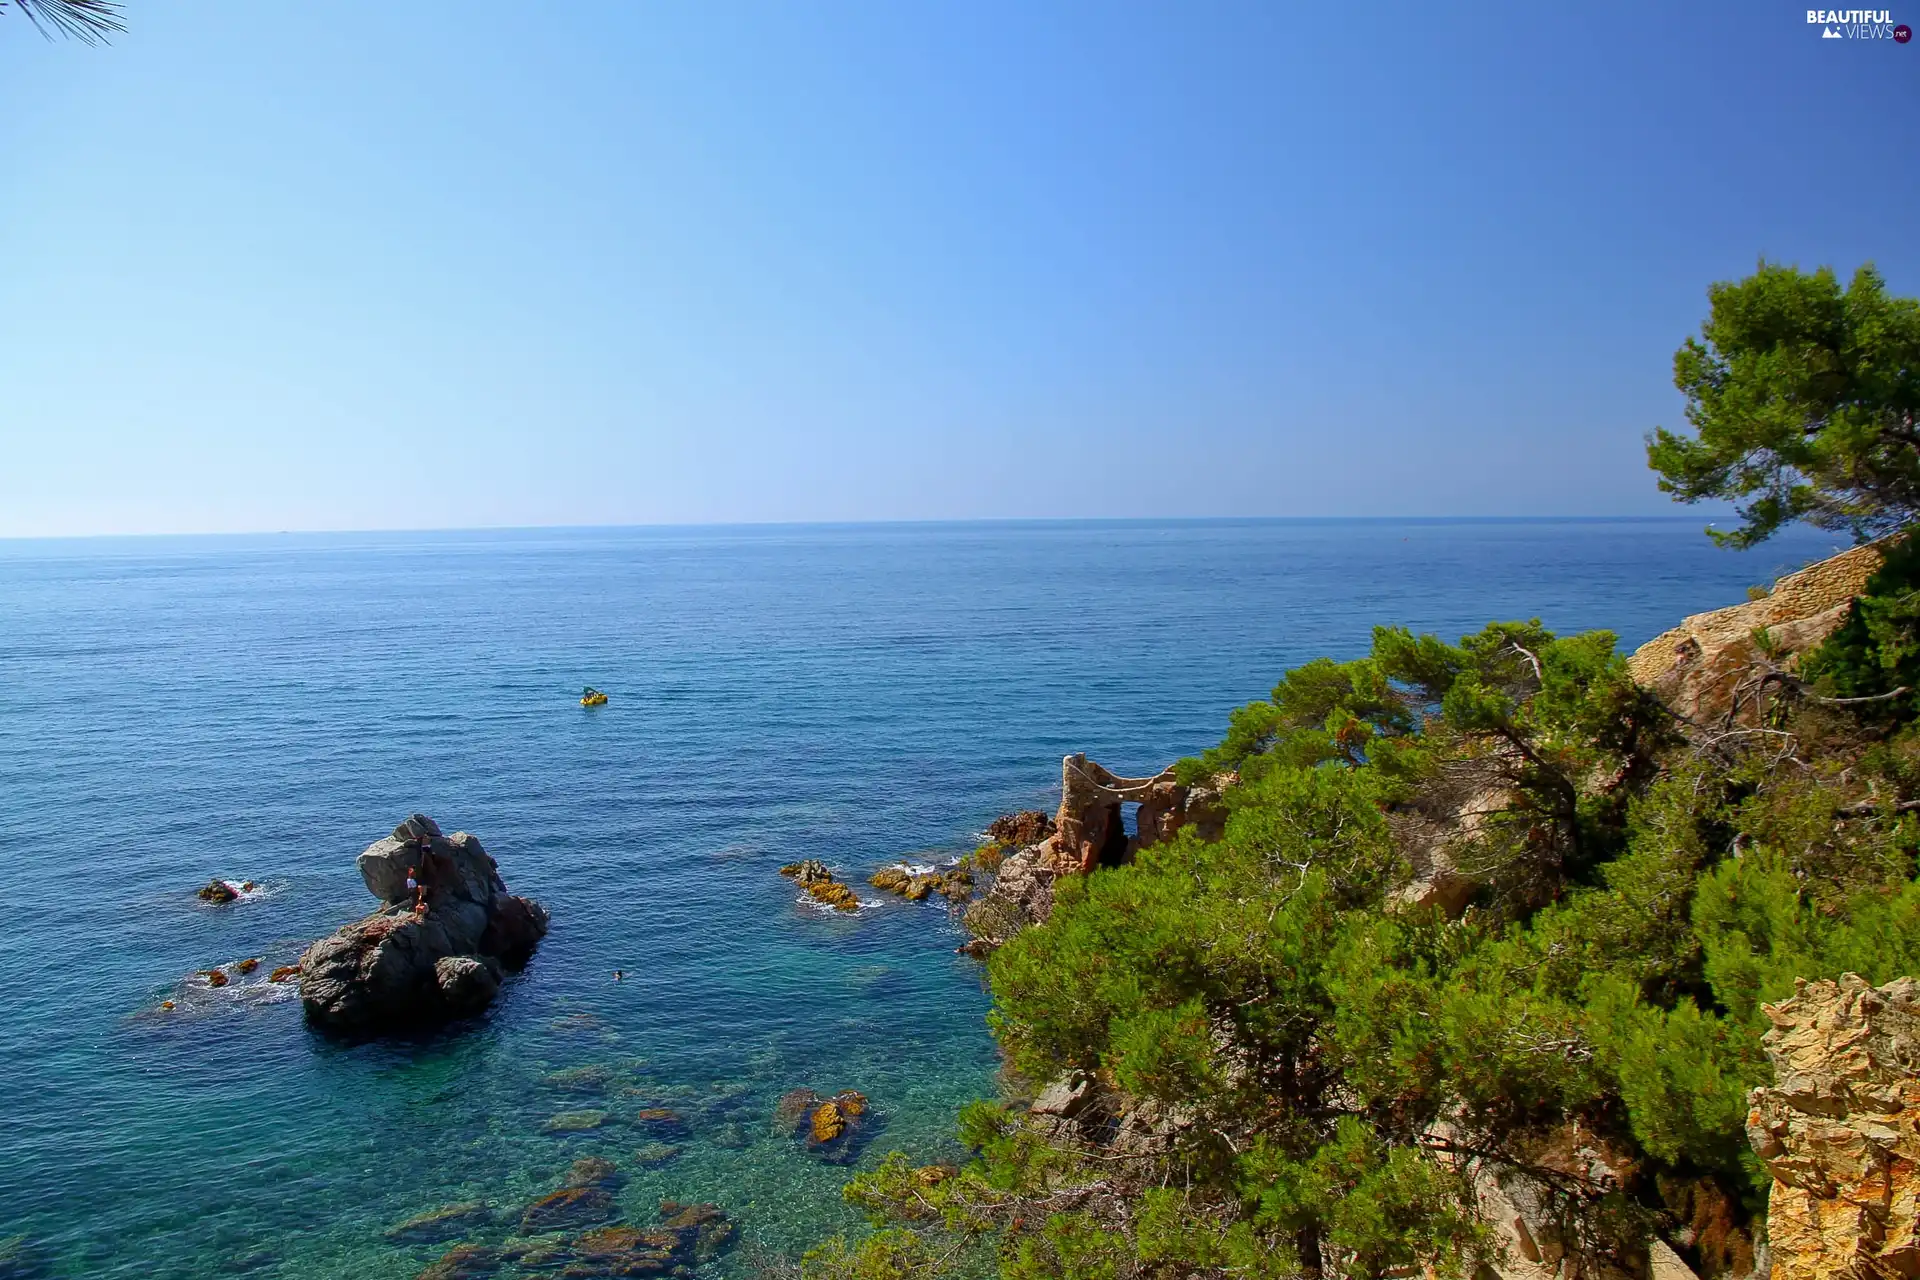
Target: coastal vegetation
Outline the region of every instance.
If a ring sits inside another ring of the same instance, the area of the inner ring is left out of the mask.
[[[1749,1090],[1769,1082],[1766,1005],[1794,995],[1797,981],[1857,973],[1873,984],[1920,972],[1920,554],[1905,537],[1920,503],[1920,304],[1888,295],[1869,267],[1843,292],[1832,274],[1764,265],[1749,279],[1712,288],[1710,318],[1675,358],[1695,436],[1656,431],[1647,449],[1662,486],[1683,500],[1734,499],[1744,523],[1721,541],[1746,547],[1795,519],[1883,538],[1880,566],[1823,641],[1794,658],[1756,627],[1749,696],[1710,718],[1636,681],[1612,633],[1555,635],[1535,621],[1498,622],[1456,643],[1381,626],[1363,657],[1315,660],[1285,673],[1268,698],[1233,712],[1221,743],[1178,767],[1183,782],[1231,777],[1220,839],[1186,829],[1121,866],[1058,879],[1051,913],[992,953],[993,1028],[1006,1060],[1007,1096],[961,1114],[968,1165],[919,1167],[897,1153],[846,1187],[876,1229],[819,1245],[800,1265],[810,1280],[892,1280],[997,1270],[1003,1277],[1302,1276],[1468,1275],[1493,1253],[1488,1195],[1519,1197],[1560,1256],[1628,1260],[1658,1240],[1704,1277],[1747,1275],[1763,1247],[1770,1177],[1745,1133]]]

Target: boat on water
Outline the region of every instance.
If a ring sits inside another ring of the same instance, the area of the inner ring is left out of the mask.
[[[584,707],[592,707],[605,705],[608,701],[608,695],[590,686],[584,689],[579,704]]]

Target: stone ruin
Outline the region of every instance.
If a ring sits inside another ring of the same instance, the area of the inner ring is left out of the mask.
[[[1126,778],[1115,774],[1080,753],[1063,757],[1061,798],[1046,862],[1056,872],[1085,872],[1126,862],[1139,850],[1173,837],[1184,825],[1195,824],[1202,839],[1219,839],[1227,817],[1221,795],[1233,779],[1225,775],[1195,787],[1178,782],[1171,766],[1148,778]],[[1129,836],[1125,829],[1123,805],[1137,802],[1136,834]]]

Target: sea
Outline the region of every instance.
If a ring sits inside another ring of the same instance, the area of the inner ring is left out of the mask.
[[[1607,628],[1629,649],[1692,613],[1744,600],[1746,589],[1839,548],[1830,536],[1793,532],[1746,554],[1718,549],[1685,519],[1066,522],[644,528],[0,542],[0,1277],[414,1277],[449,1246],[389,1237],[395,1224],[447,1204],[484,1204],[496,1240],[583,1155],[614,1162],[627,1221],[651,1223],[662,1200],[718,1203],[739,1227],[734,1247],[707,1270],[744,1276],[864,1222],[839,1194],[848,1176],[898,1149],[922,1161],[958,1158],[955,1109],[1000,1087],[982,974],[944,902],[911,903],[865,888],[867,876],[893,862],[938,863],[971,849],[997,814],[1057,804],[1061,756],[1081,750],[1121,774],[1144,774],[1217,741],[1232,707],[1263,696],[1290,665],[1362,654],[1377,623],[1457,637],[1496,619],[1538,618],[1559,632]],[[510,886],[551,910],[552,932],[483,1018],[401,1040],[343,1043],[307,1027],[293,986],[265,980],[313,940],[373,908],[354,856],[416,810],[481,838]],[[771,1123],[777,1098],[796,1087],[867,1094],[873,1122],[851,1167],[824,1163]],[[820,858],[867,900],[850,916],[808,905],[778,866]],[[229,906],[203,904],[194,892],[214,877],[257,886]],[[663,1135],[634,1120],[640,1107],[672,1108],[686,1127]],[[251,959],[260,967],[216,990],[198,973]],[[582,708],[587,684],[610,702]]]

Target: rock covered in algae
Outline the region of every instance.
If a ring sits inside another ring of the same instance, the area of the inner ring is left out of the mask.
[[[846,912],[856,911],[860,904],[857,895],[851,887],[835,879],[825,864],[816,859],[808,859],[800,862],[788,864],[780,868],[780,874],[793,879],[815,900],[836,910]]]
[[[775,1107],[775,1131],[785,1136],[802,1139],[809,1152],[831,1163],[844,1163],[854,1155],[870,1112],[870,1105],[865,1095],[853,1090],[846,1090],[826,1098],[812,1089],[800,1088],[784,1094]]]
[[[677,1111],[663,1107],[648,1107],[635,1112],[633,1124],[644,1131],[663,1138],[682,1137],[689,1132],[689,1125]]]
[[[881,890],[895,893],[912,901],[922,901],[936,892],[952,901],[964,901],[972,896],[975,878],[967,867],[957,865],[944,870],[916,871],[901,864],[877,871],[868,882]]]
[[[645,1143],[634,1152],[634,1161],[645,1167],[653,1167],[667,1163],[677,1157],[683,1151],[681,1146],[659,1141]]]

